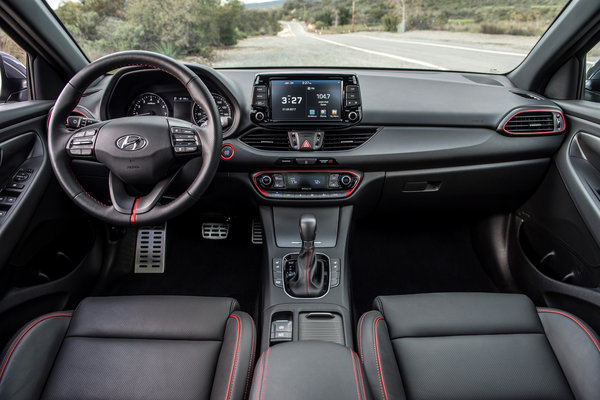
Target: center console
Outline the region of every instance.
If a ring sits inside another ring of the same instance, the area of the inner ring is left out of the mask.
[[[315,340],[337,343],[348,347],[352,347],[352,320],[350,304],[349,274],[345,264],[349,230],[353,210],[353,206],[309,207],[280,207],[260,206],[260,213],[264,228],[266,249],[269,267],[263,280],[263,314],[261,347],[264,351],[270,346],[283,342]]]

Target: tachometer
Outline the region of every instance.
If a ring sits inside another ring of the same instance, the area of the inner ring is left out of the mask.
[[[230,125],[232,116],[231,107],[224,97],[216,93],[212,93],[214,99],[218,109],[223,129]],[[202,126],[206,124],[208,118],[206,113],[201,107],[194,103],[193,110],[193,119],[195,124]]]
[[[128,115],[133,116],[155,115],[160,116],[168,116],[169,112],[167,105],[164,99],[155,93],[148,92],[140,95],[133,101],[129,109]]]

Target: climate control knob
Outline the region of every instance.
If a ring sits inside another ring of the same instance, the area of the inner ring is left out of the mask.
[[[342,187],[347,188],[351,186],[352,184],[352,178],[350,175],[346,174],[342,174],[339,178],[339,182]]]
[[[272,185],[273,181],[273,180],[271,177],[271,176],[264,174],[266,175],[262,175],[259,179],[259,181],[262,187],[268,187]]]

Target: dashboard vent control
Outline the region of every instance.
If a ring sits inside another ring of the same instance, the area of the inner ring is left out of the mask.
[[[376,133],[376,129],[371,129],[367,130],[363,129],[362,130],[342,131],[330,131],[325,133],[322,150],[327,151],[335,151],[355,149],[363,144],[368,140]]]
[[[291,150],[290,149],[287,131],[276,131],[258,130],[249,133],[241,138],[241,141],[252,147],[262,150],[281,151]]]
[[[513,135],[547,134],[559,133],[565,131],[565,123],[563,113],[553,110],[525,110],[516,112],[510,116],[503,126],[502,130],[506,133]]]

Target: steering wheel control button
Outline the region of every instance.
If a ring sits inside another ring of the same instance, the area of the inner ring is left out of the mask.
[[[224,144],[222,147],[221,152],[221,158],[224,160],[228,160],[232,158],[234,154],[235,151],[232,145],[228,144]]]
[[[174,151],[177,155],[185,155],[194,153],[198,152],[200,143],[198,137],[196,133],[193,129],[185,127],[170,127],[171,136],[171,140]]]
[[[92,156],[95,142],[96,138],[97,130],[93,129],[88,129],[86,130],[81,130],[73,134],[67,146],[68,153],[72,156]]]

